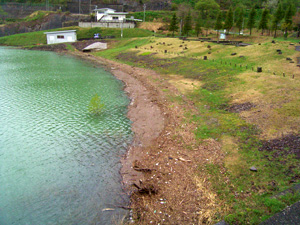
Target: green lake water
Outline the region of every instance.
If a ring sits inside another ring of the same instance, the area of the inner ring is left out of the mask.
[[[128,203],[128,197],[122,192],[120,170],[120,158],[125,152],[132,138],[131,124],[126,115],[129,100],[122,90],[123,84],[103,69],[71,57],[60,55],[50,52],[30,51],[0,47],[0,225],[25,224],[113,224],[125,215],[126,211],[116,207]],[[95,94],[99,95],[105,106],[100,116],[91,115],[88,110],[88,106],[91,99]],[[107,212],[106,208],[115,208]]]

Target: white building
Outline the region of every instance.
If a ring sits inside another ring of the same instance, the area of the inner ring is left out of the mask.
[[[96,13],[96,18],[98,22],[122,22],[126,19],[126,15],[129,13],[121,12],[116,12],[116,10],[108,8],[104,8],[100,9],[96,9],[94,10]]]
[[[46,32],[43,34],[46,34],[47,38],[47,44],[52,44],[68,42],[75,42],[77,39],[76,30],[65,30],[63,31]]]

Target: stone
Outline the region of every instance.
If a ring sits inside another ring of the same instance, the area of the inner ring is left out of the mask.
[[[250,171],[257,172],[257,168],[253,166],[250,168]]]

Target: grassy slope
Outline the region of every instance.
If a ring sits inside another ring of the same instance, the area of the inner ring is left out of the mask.
[[[297,54],[290,42],[278,39],[276,44],[271,44],[271,38],[262,37],[262,45],[255,43],[251,46],[240,48],[207,43],[193,42],[183,42],[176,39],[161,39],[151,38],[139,40],[138,42],[124,41],[117,44],[111,49],[96,54],[101,56],[144,67],[149,67],[163,74],[176,74],[189,78],[201,81],[202,86],[187,94],[195,103],[199,111],[198,115],[187,115],[190,121],[198,125],[195,134],[199,141],[208,138],[213,138],[221,142],[225,157],[222,164],[213,164],[199,165],[199,177],[208,173],[214,190],[218,193],[219,200],[223,205],[222,211],[218,212],[217,220],[225,217],[227,222],[243,224],[247,223],[256,224],[282,209],[286,206],[300,199],[300,195],[288,195],[278,199],[272,199],[271,196],[289,187],[296,177],[300,176],[300,164],[293,154],[283,154],[278,157],[272,152],[258,151],[264,140],[270,140],[288,132],[299,133],[300,120],[297,116],[300,109],[300,96],[294,93],[299,93],[300,74],[294,64],[287,62],[286,57],[296,58]],[[239,114],[229,112],[226,108],[233,104],[239,104],[249,102],[258,106]],[[262,66],[265,72],[261,73],[253,72],[258,66]],[[248,169],[253,166],[259,168],[259,172],[253,173]],[[283,55],[276,54],[276,49],[282,49]],[[201,60],[204,55],[209,57],[208,61]],[[262,116],[255,116],[260,109]],[[282,90],[282,96],[278,96],[278,90]],[[133,47],[145,44],[137,49]],[[211,44],[211,51],[206,47]],[[281,75],[285,71],[285,78]],[[294,73],[295,79],[291,78]],[[235,56],[230,55],[235,52]],[[164,54],[165,49],[168,53]],[[187,49],[183,49],[186,45]]]
[[[300,199],[298,195],[289,195],[279,199],[271,199],[270,197],[290,186],[291,180],[300,175],[300,168],[299,161],[291,154],[284,154],[279,157],[275,157],[272,152],[258,151],[264,139],[267,140],[278,137],[285,132],[299,132],[299,105],[300,100],[299,91],[300,73],[294,70],[295,65],[288,63],[285,58],[290,57],[294,59],[297,55],[288,41],[278,39],[276,44],[271,44],[271,39],[264,37],[258,40],[263,44],[258,45],[254,39],[249,39],[254,45],[242,48],[197,42],[183,42],[177,39],[159,39],[151,36],[151,32],[137,29],[131,30],[124,29],[124,38],[112,43],[110,49],[94,54],[111,59],[121,61],[128,64],[151,68],[163,74],[170,80],[169,74],[176,74],[202,83],[194,91],[185,93],[190,99],[194,101],[199,113],[195,115],[186,114],[187,120],[198,125],[194,132],[200,143],[202,139],[213,138],[221,142],[225,157],[222,164],[213,164],[199,165],[199,177],[209,174],[209,178],[212,186],[218,195],[219,200],[223,205],[222,211],[218,212],[215,219],[218,220],[225,217],[228,222],[243,224],[247,223],[256,224],[282,209],[287,205]],[[31,33],[14,35],[0,38],[0,44],[22,46],[40,44],[45,44],[46,40],[44,31]],[[73,27],[65,29],[78,29],[78,38],[87,38],[98,32],[104,36],[109,35],[118,35],[121,31],[117,29],[86,29]],[[258,106],[254,108],[239,114],[225,110],[229,105],[250,102]],[[262,66],[264,73],[252,72],[251,67]],[[254,173],[249,171],[250,166],[256,166],[260,172]],[[282,49],[283,55],[275,54],[278,48]],[[208,56],[209,60],[201,60],[204,55]],[[230,54],[234,52],[238,53],[234,57]],[[207,47],[208,44],[212,47],[210,51]],[[290,78],[295,72],[295,79]],[[163,50],[169,51],[166,55]],[[281,76],[284,71],[286,76]],[[261,113],[257,113],[260,109]]]
[[[116,38],[120,37],[121,31],[120,29],[102,28],[89,28],[71,27],[67,27],[69,28],[65,28],[43,31],[41,31],[29,33],[18,34],[9,36],[1,37],[0,40],[0,45],[21,46],[27,46],[39,44],[46,44],[46,35],[43,33],[49,31],[66,30],[73,30],[73,29],[77,30],[77,37],[78,39],[85,38],[93,38],[94,33],[99,33],[103,36],[115,36]],[[152,32],[142,29],[124,29],[123,32],[123,38],[144,37],[151,36]]]

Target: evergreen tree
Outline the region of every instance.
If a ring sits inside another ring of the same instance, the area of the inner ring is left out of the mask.
[[[296,25],[297,29],[297,38],[299,38],[300,36],[300,12],[297,12],[295,16],[293,18],[293,23]]]
[[[186,15],[186,17],[184,22],[183,33],[184,35],[188,36],[190,30],[192,30],[192,23],[191,14],[189,10],[187,17]]]
[[[259,29],[263,30],[262,31],[262,36],[264,32],[264,30],[268,29],[268,23],[269,13],[268,9],[264,9],[262,15],[258,28]]]
[[[198,37],[201,32],[202,34],[201,24],[201,20],[199,17],[197,21],[196,20],[195,30],[197,37]]]
[[[178,24],[177,21],[177,17],[175,13],[174,13],[172,18],[171,21],[169,28],[169,32],[170,31],[172,32],[172,36],[174,36],[174,32],[179,30],[177,29],[179,28],[177,24]]]
[[[249,15],[249,19],[247,24],[247,28],[248,27],[250,31],[250,36],[252,32],[252,29],[255,25],[255,20],[256,12],[255,7],[252,7],[252,8]]]
[[[280,2],[273,17],[272,24],[272,30],[276,31],[274,33],[274,38],[276,38],[276,34],[278,26],[278,25],[283,18],[283,12],[282,5]]]
[[[234,11],[234,23],[236,23],[239,17],[241,10],[241,8],[240,7],[236,7],[236,9]]]
[[[288,30],[291,29],[292,25],[292,21],[293,13],[291,5],[289,5],[286,11],[284,19],[284,24],[283,26],[285,29],[284,37],[287,38],[288,34]]]
[[[224,27],[227,31],[228,34],[233,25],[233,12],[232,7],[230,7],[227,13],[225,21]]]
[[[239,32],[240,35],[240,32],[243,27],[244,16],[244,12],[242,8],[239,13],[239,15],[237,15],[236,26],[238,28]]]
[[[214,29],[217,30],[217,36],[219,36],[219,30],[222,29],[223,25],[222,24],[222,14],[220,11],[219,14],[218,14]]]

